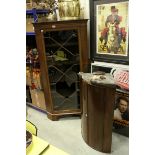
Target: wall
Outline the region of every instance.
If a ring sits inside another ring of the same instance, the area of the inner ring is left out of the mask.
[[[89,4],[89,0],[80,0],[80,4],[84,14],[84,18],[87,19],[90,19],[90,15]],[[90,28],[89,24],[90,26],[90,21],[88,20],[88,24],[87,28],[88,32],[88,37],[87,35],[88,39],[88,48],[89,54],[90,52],[90,48],[89,50],[90,44]],[[89,55],[90,58],[90,54]]]
[[[90,19],[89,14],[89,0],[80,0],[80,4],[82,9],[83,12],[84,10],[84,18],[89,19]]]

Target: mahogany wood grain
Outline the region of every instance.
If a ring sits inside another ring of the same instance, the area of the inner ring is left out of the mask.
[[[82,124],[82,135],[86,143],[90,146],[96,150],[106,153],[110,153],[111,152],[112,134],[113,111],[115,99],[115,87],[114,85],[110,86],[99,86],[88,84],[89,83],[83,81],[83,89],[82,87],[83,93],[83,105]],[[87,93],[85,92],[83,91],[87,91]]]
[[[72,110],[70,109],[62,111],[56,111],[54,108],[52,96],[52,93],[50,89],[50,83],[48,75],[48,69],[47,64],[44,38],[43,33],[49,31],[53,31],[72,30],[76,30],[78,34],[79,56],[80,54],[80,71],[85,72],[89,71],[88,70],[88,66],[89,62],[88,57],[88,49],[87,30],[87,21],[89,20],[85,19],[60,21],[50,21],[46,19],[43,19],[43,20],[36,23],[33,23],[36,36],[37,49],[39,53],[39,57],[41,73],[41,81],[43,86],[44,96],[45,94],[46,109],[48,114],[47,115],[49,119],[53,120],[57,120],[58,117],[62,115],[68,115],[77,114],[81,115],[82,108],[82,104],[80,101],[80,108]]]

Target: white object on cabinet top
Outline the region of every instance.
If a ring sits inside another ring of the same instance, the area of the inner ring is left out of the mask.
[[[122,69],[129,70],[129,65],[118,64],[112,63],[102,62],[94,61],[94,63],[91,63],[91,67],[94,66],[108,67],[113,68],[117,68]]]

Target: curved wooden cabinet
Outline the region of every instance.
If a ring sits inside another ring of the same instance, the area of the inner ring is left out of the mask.
[[[90,84],[83,80],[82,81],[82,95],[83,107],[82,122],[81,127],[82,125],[82,134],[83,138],[88,145],[96,150],[107,153],[111,152],[112,132],[113,109],[115,97],[115,85],[94,85]]]

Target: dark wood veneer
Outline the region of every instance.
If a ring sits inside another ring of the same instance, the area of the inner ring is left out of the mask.
[[[82,134],[83,138],[88,145],[97,150],[103,152],[107,153],[111,152],[112,132],[112,126],[113,112],[113,108],[115,100],[115,85],[106,85],[98,86],[90,84],[84,81],[82,81],[82,93],[83,105],[82,124]]]
[[[46,105],[47,115],[49,119],[53,120],[57,120],[59,116],[64,115],[81,114],[81,109],[82,105],[80,102],[80,108],[79,108],[72,110],[72,109],[56,111],[54,108],[53,104],[52,93],[50,87],[50,83],[48,74],[48,70],[46,56],[44,37],[44,32],[53,31],[75,30],[77,31],[78,36],[78,40],[80,60],[79,65],[80,63],[80,71],[85,72],[89,71],[88,70],[88,62],[89,64],[88,55],[88,50],[87,31],[87,19],[81,19],[79,20],[57,21],[55,21],[43,20],[36,23],[33,23],[36,36],[36,38],[37,48],[39,53],[39,57],[41,73],[41,78],[43,89],[45,96]]]

